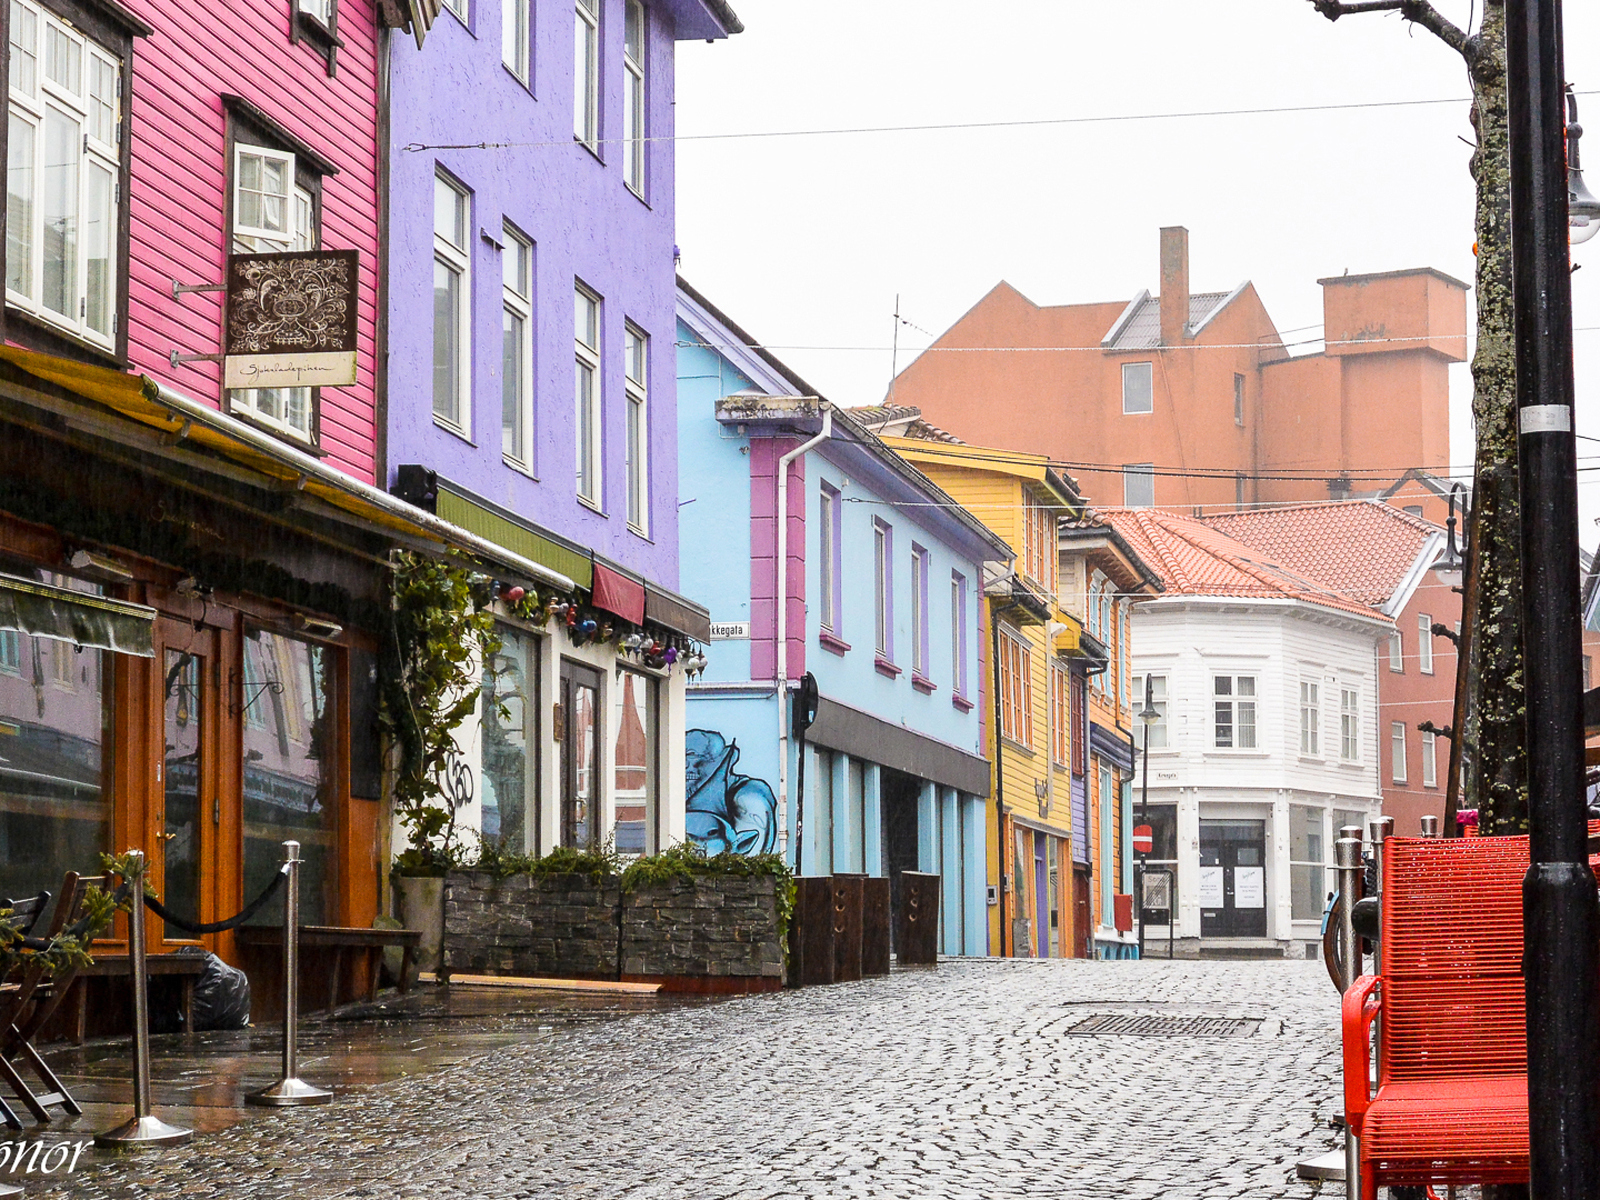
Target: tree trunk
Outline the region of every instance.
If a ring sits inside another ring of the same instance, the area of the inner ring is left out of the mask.
[[[1478,809],[1481,834],[1507,834],[1527,831],[1527,802],[1520,568],[1520,522],[1517,471],[1516,390],[1513,332],[1507,99],[1505,81],[1505,12],[1503,0],[1488,0],[1481,29],[1469,40],[1466,56],[1474,100],[1472,117],[1478,140],[1470,165],[1477,191],[1475,216],[1477,341],[1472,363],[1476,441],[1472,519],[1475,545],[1476,599],[1468,661],[1468,705],[1470,716],[1458,713],[1456,724],[1470,731],[1471,756],[1467,764],[1462,807]]]

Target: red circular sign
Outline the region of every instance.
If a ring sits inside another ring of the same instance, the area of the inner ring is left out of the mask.
[[[1136,853],[1147,854],[1153,849],[1153,837],[1152,828],[1148,825],[1138,825],[1133,830],[1133,848]]]

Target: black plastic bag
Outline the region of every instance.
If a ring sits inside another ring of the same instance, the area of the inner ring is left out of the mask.
[[[206,966],[195,982],[192,1010],[195,1031],[246,1028],[250,1022],[251,1001],[249,981],[244,972],[225,963],[214,954],[207,954]]]

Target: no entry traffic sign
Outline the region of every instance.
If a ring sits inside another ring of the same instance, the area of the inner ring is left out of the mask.
[[[1147,854],[1153,849],[1153,835],[1151,825],[1138,825],[1133,830],[1133,848],[1136,853]]]

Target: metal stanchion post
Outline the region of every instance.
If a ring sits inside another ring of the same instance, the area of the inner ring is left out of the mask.
[[[300,843],[291,840],[283,842],[286,879],[283,929],[284,1021],[281,1078],[271,1086],[245,1096],[248,1104],[268,1106],[293,1106],[327,1103],[332,1099],[332,1091],[311,1086],[298,1078],[297,1048],[298,996],[298,956]]]
[[[1395,818],[1388,816],[1369,819],[1368,828],[1375,866],[1375,891],[1380,903],[1384,888],[1384,848],[1387,838],[1393,835]],[[1375,1056],[1381,1056],[1382,1020],[1381,1015],[1373,1022],[1373,1052]],[[1382,973],[1382,945],[1381,937],[1375,943],[1373,969],[1374,974]]]
[[[192,1139],[193,1130],[172,1126],[152,1114],[149,1048],[149,1014],[143,895],[144,853],[138,850],[129,850],[127,855],[137,859],[137,877],[129,881],[132,885],[129,919],[129,958],[133,999],[134,1117],[111,1131],[95,1136],[95,1145],[106,1148],[138,1147],[182,1144]]]
[[[1340,915],[1340,938],[1344,954],[1343,989],[1347,991],[1361,973],[1362,959],[1360,945],[1352,926],[1352,910],[1362,891],[1362,846],[1359,827],[1343,827],[1335,848],[1339,879]],[[1347,1198],[1357,1200],[1361,1195],[1359,1176],[1359,1141],[1346,1125],[1345,1133],[1345,1185]]]

